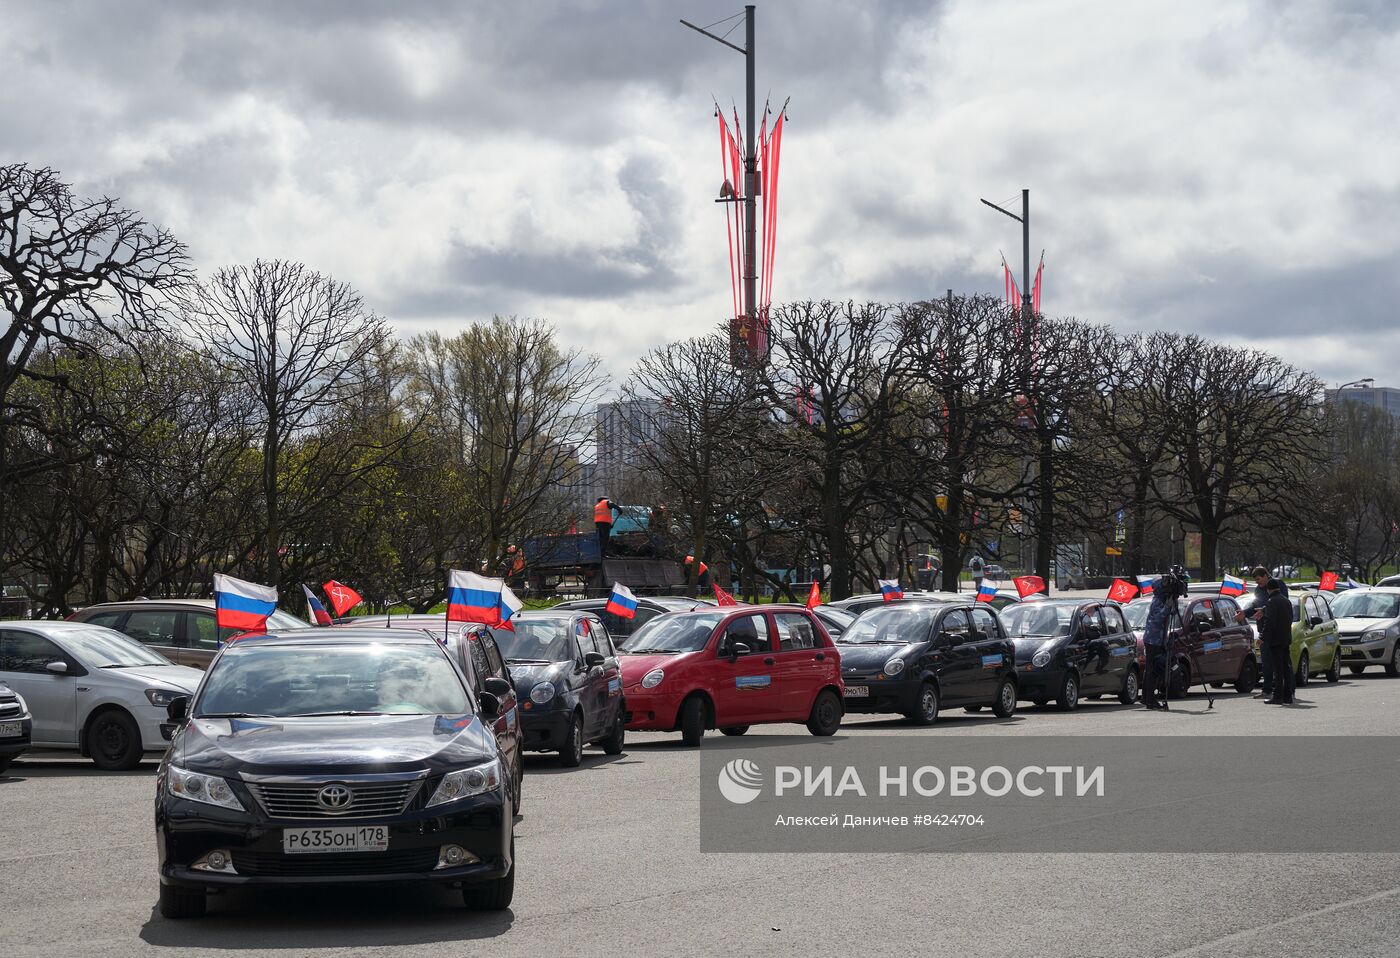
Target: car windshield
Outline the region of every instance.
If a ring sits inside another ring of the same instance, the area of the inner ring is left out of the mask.
[[[842,630],[848,629],[855,620],[856,616],[847,611],[829,606],[825,606],[815,611],[818,615],[829,627],[833,625]]]
[[[645,624],[622,644],[619,650],[629,654],[660,652],[688,652],[697,651],[705,647],[714,629],[725,616],[724,612],[707,612],[703,613],[678,613],[655,618]]]
[[[1376,592],[1349,591],[1332,600],[1331,605],[1334,617],[1339,618],[1349,617],[1354,618],[1388,619],[1400,616],[1400,594]]]
[[[168,666],[173,664],[170,660],[122,634],[104,627],[94,626],[82,629],[65,630],[54,637],[87,664],[99,668],[117,669],[144,666]]]
[[[1029,604],[1011,605],[999,613],[1009,635],[1014,638],[1031,637],[1047,638],[1068,635],[1071,622],[1078,606],[1073,604],[1037,602]]]
[[[858,616],[851,626],[842,633],[839,640],[841,644],[853,645],[874,644],[905,644],[924,641],[929,637],[931,622],[939,607],[925,603],[911,603],[873,609]]]
[[[1122,610],[1130,629],[1137,630],[1145,628],[1146,619],[1151,605],[1151,601],[1139,601],[1122,606]]]
[[[249,639],[233,643],[214,663],[194,711],[194,717],[247,716],[288,718],[321,715],[371,714],[463,714],[470,710],[470,702],[463,685],[440,648],[426,643],[407,645],[374,643],[286,645]]]
[[[305,628],[309,626],[308,621],[300,618],[281,610],[274,610],[268,618],[268,631],[276,631]]]
[[[569,634],[571,618],[566,617],[523,619],[513,622],[514,630],[496,629],[491,630],[501,654],[508,662],[550,662],[573,661],[576,655]]]

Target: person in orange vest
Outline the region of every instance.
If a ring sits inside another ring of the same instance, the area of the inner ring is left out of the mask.
[[[600,558],[605,558],[607,554],[609,539],[614,519],[613,513],[616,507],[606,496],[600,496],[594,508],[594,518],[599,544]]]
[[[708,572],[708,565],[702,561],[699,562],[697,577],[697,585],[706,585],[706,576]],[[684,560],[684,563],[687,567],[693,565],[695,561],[693,555],[687,555]]]

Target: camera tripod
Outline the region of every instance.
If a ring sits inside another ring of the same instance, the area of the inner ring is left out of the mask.
[[[1176,643],[1184,643],[1189,668],[1201,677],[1202,686],[1208,697],[1208,711],[1213,710],[1214,696],[1209,684],[1205,679],[1204,674],[1192,655],[1190,643],[1184,641],[1185,628],[1177,598],[1172,598],[1164,626],[1165,640],[1162,653],[1164,658],[1161,669],[1162,693],[1161,702],[1164,711],[1170,711],[1171,679],[1173,652]],[[1183,696],[1189,689],[1189,674],[1183,686]]]

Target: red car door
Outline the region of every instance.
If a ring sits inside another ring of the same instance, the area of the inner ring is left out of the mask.
[[[712,643],[711,658],[706,664],[708,682],[715,705],[717,727],[744,725],[775,720],[783,714],[773,641],[766,614],[757,612],[733,616],[723,626],[717,642]]]
[[[784,717],[790,720],[805,721],[820,688],[827,684],[833,672],[832,666],[836,660],[836,650],[826,648],[812,619],[808,614],[796,611],[781,611],[773,613],[778,649],[776,654],[775,679],[780,689],[780,703]]]
[[[1214,682],[1224,680],[1229,668],[1228,663],[1229,653],[1221,633],[1221,624],[1216,611],[1214,599],[1200,599],[1190,604],[1186,614],[1186,622],[1192,682]]]

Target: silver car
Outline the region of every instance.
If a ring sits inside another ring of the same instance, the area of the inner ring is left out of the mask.
[[[1390,676],[1400,675],[1400,587],[1370,587],[1348,590],[1329,601],[1339,629],[1341,661],[1354,674],[1359,674],[1369,666],[1382,666]]]
[[[215,605],[213,599],[139,599],[97,604],[82,609],[70,616],[70,620],[104,626],[122,633],[178,664],[206,670],[223,642],[239,632],[235,629],[217,628],[215,620]],[[268,621],[268,629],[283,630],[305,628],[309,623],[281,610],[274,610]]]

